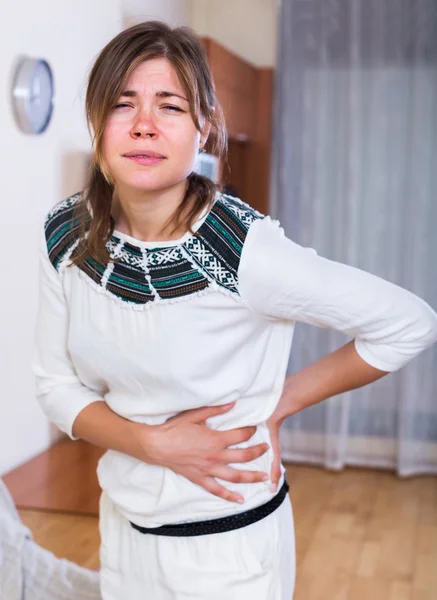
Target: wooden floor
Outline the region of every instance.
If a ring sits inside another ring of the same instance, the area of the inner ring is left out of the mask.
[[[340,473],[334,473],[311,467],[289,465],[287,469],[296,528],[297,558],[298,567],[295,600],[437,600],[437,477],[420,477],[402,480],[390,473],[355,469],[348,469]],[[99,568],[98,549],[99,545],[98,518],[92,515],[97,505],[96,482],[91,480],[96,460],[102,451],[90,448],[87,460],[85,444],[75,457],[86,473],[81,490],[74,489],[74,485],[67,483],[59,464],[54,461],[53,469],[45,472],[57,492],[36,492],[38,476],[26,484],[34,490],[33,505],[45,498],[55,508],[48,511],[36,510],[23,505],[26,483],[13,473],[6,477],[7,484],[14,483],[14,497],[22,493],[20,513],[22,520],[33,531],[35,540],[58,556],[67,558],[92,569]],[[74,495],[75,510],[84,514],[66,514],[58,512],[63,504],[60,489],[56,483],[58,476],[63,480],[63,495]],[[73,470],[76,485],[79,480],[80,470]],[[67,445],[74,447],[78,442],[67,441]]]

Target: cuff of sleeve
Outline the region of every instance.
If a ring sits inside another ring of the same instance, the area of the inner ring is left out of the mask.
[[[89,405],[97,401],[105,402],[99,394],[92,390],[80,386],[80,389],[69,389],[63,392],[60,400],[60,389],[56,388],[44,395],[38,396],[38,400],[49,420],[55,424],[58,428],[69,436],[73,440],[80,439],[73,434],[73,425],[75,420],[81,411]]]
[[[395,359],[389,360],[386,355],[386,347],[366,342],[360,338],[355,338],[354,342],[356,351],[363,360],[371,366],[379,370],[386,372],[393,372],[404,366],[411,358],[410,356],[406,357],[397,355]]]

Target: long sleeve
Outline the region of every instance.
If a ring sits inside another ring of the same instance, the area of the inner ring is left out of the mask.
[[[35,332],[35,348],[32,369],[35,376],[36,394],[40,405],[49,420],[55,424],[72,439],[77,439],[72,432],[74,420],[83,409],[94,401],[103,400],[99,394],[84,385],[79,379],[69,354],[67,345],[69,322],[68,307],[61,280],[58,273],[49,259],[45,237],[44,235],[40,247],[39,288],[39,302]]]
[[[267,318],[297,321],[338,330],[355,338],[355,348],[362,359],[375,368],[388,372],[397,370],[437,340],[437,315],[426,302],[409,291],[362,270],[320,257],[313,248],[304,248],[287,238],[279,224],[268,217],[254,223],[248,232],[241,258],[239,269],[239,292],[249,307]]]

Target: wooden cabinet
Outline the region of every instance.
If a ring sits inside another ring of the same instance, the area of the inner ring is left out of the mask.
[[[248,63],[212,40],[208,40],[207,47],[208,57],[216,87],[217,95],[225,113],[229,137],[237,139],[254,137],[255,111],[257,98],[256,69]]]
[[[231,185],[238,197],[264,213],[268,210],[268,200],[270,180],[270,168],[272,101],[273,69],[256,68],[215,41],[209,38],[203,38],[202,42],[206,51],[214,80],[218,99],[224,111],[229,139],[229,150],[228,155],[221,165],[221,183]]]

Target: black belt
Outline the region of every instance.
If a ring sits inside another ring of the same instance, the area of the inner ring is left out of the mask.
[[[207,535],[217,533],[225,532],[241,528],[247,526],[264,518],[273,512],[280,506],[289,490],[289,485],[285,479],[284,483],[277,495],[265,504],[241,513],[225,517],[214,519],[194,522],[164,525],[159,527],[151,528],[142,527],[131,522],[131,526],[138,531],[144,534],[148,534],[179,537]]]

